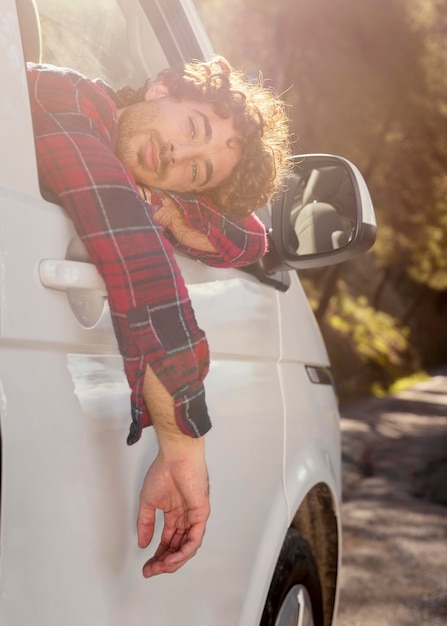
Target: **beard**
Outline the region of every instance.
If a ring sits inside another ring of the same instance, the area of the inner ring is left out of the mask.
[[[154,126],[161,107],[157,100],[149,100],[132,105],[121,112],[118,125],[118,135],[115,149],[115,153],[118,158],[127,168],[131,170],[138,182],[144,182],[144,173],[147,168],[143,147],[150,138],[158,152],[159,163],[156,174],[157,178],[161,181],[165,178],[169,162],[169,147],[164,143],[160,134]]]

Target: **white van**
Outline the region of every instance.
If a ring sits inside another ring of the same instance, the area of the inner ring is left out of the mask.
[[[356,168],[342,158],[319,155],[299,157],[288,192],[260,213],[270,230],[270,251],[262,261],[243,270],[210,268],[184,256],[177,256],[201,328],[206,331],[213,361],[205,386],[214,428],[206,436],[212,510],[203,546],[195,557],[177,573],[144,580],[140,569],[148,555],[137,548],[135,524],[141,481],[158,447],[152,429],[146,429],[140,442],[128,448],[129,394],[99,275],[84,255],[71,222],[59,207],[43,198],[39,189],[24,62],[39,55],[38,23],[30,0],[0,0],[0,147],[0,405],[1,465],[0,626],[331,626],[335,619],[340,558],[340,445],[339,418],[326,349],[295,270],[331,264],[352,258],[372,245],[375,233],[374,215],[366,185]],[[38,0],[44,61],[71,66],[111,81],[132,65],[140,75],[153,75],[168,64],[213,53],[191,0]]]

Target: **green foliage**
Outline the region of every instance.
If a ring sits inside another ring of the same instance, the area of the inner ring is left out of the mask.
[[[395,381],[412,373],[415,365],[409,340],[410,334],[408,328],[399,326],[395,319],[389,314],[375,310],[364,296],[356,297],[350,294],[345,284],[341,282],[337,295],[331,299],[329,310],[321,326],[333,368],[337,391],[341,401],[345,401],[365,395],[384,395]]]
[[[417,384],[421,382],[425,382],[431,378],[425,371],[419,371],[411,375],[400,379],[394,382],[389,388],[388,393],[395,394],[404,391],[413,387]]]
[[[369,306],[365,297],[353,298],[346,291],[342,297],[337,297],[337,310],[328,314],[327,319],[329,324],[346,338],[350,337],[354,343],[361,360],[366,365],[373,363],[385,370],[401,369],[405,361],[405,356],[408,350],[408,338],[409,332],[407,328],[399,328],[393,318],[387,314],[376,310]]]
[[[431,222],[425,222],[421,219],[420,232],[418,237],[411,247],[411,263],[408,269],[408,274],[416,283],[423,284],[436,291],[447,291],[447,198],[447,176],[442,176],[440,181],[437,181],[435,189],[438,196],[434,206],[435,210]]]

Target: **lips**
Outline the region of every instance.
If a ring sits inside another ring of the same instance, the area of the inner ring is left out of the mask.
[[[152,172],[158,172],[160,162],[158,145],[157,144],[152,137],[148,141],[146,145],[145,154],[145,159],[147,168]]]

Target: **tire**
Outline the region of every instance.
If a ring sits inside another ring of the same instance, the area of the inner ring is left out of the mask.
[[[309,542],[295,529],[289,529],[281,551],[268,594],[260,626],[324,626],[322,595],[321,585],[318,570]]]

